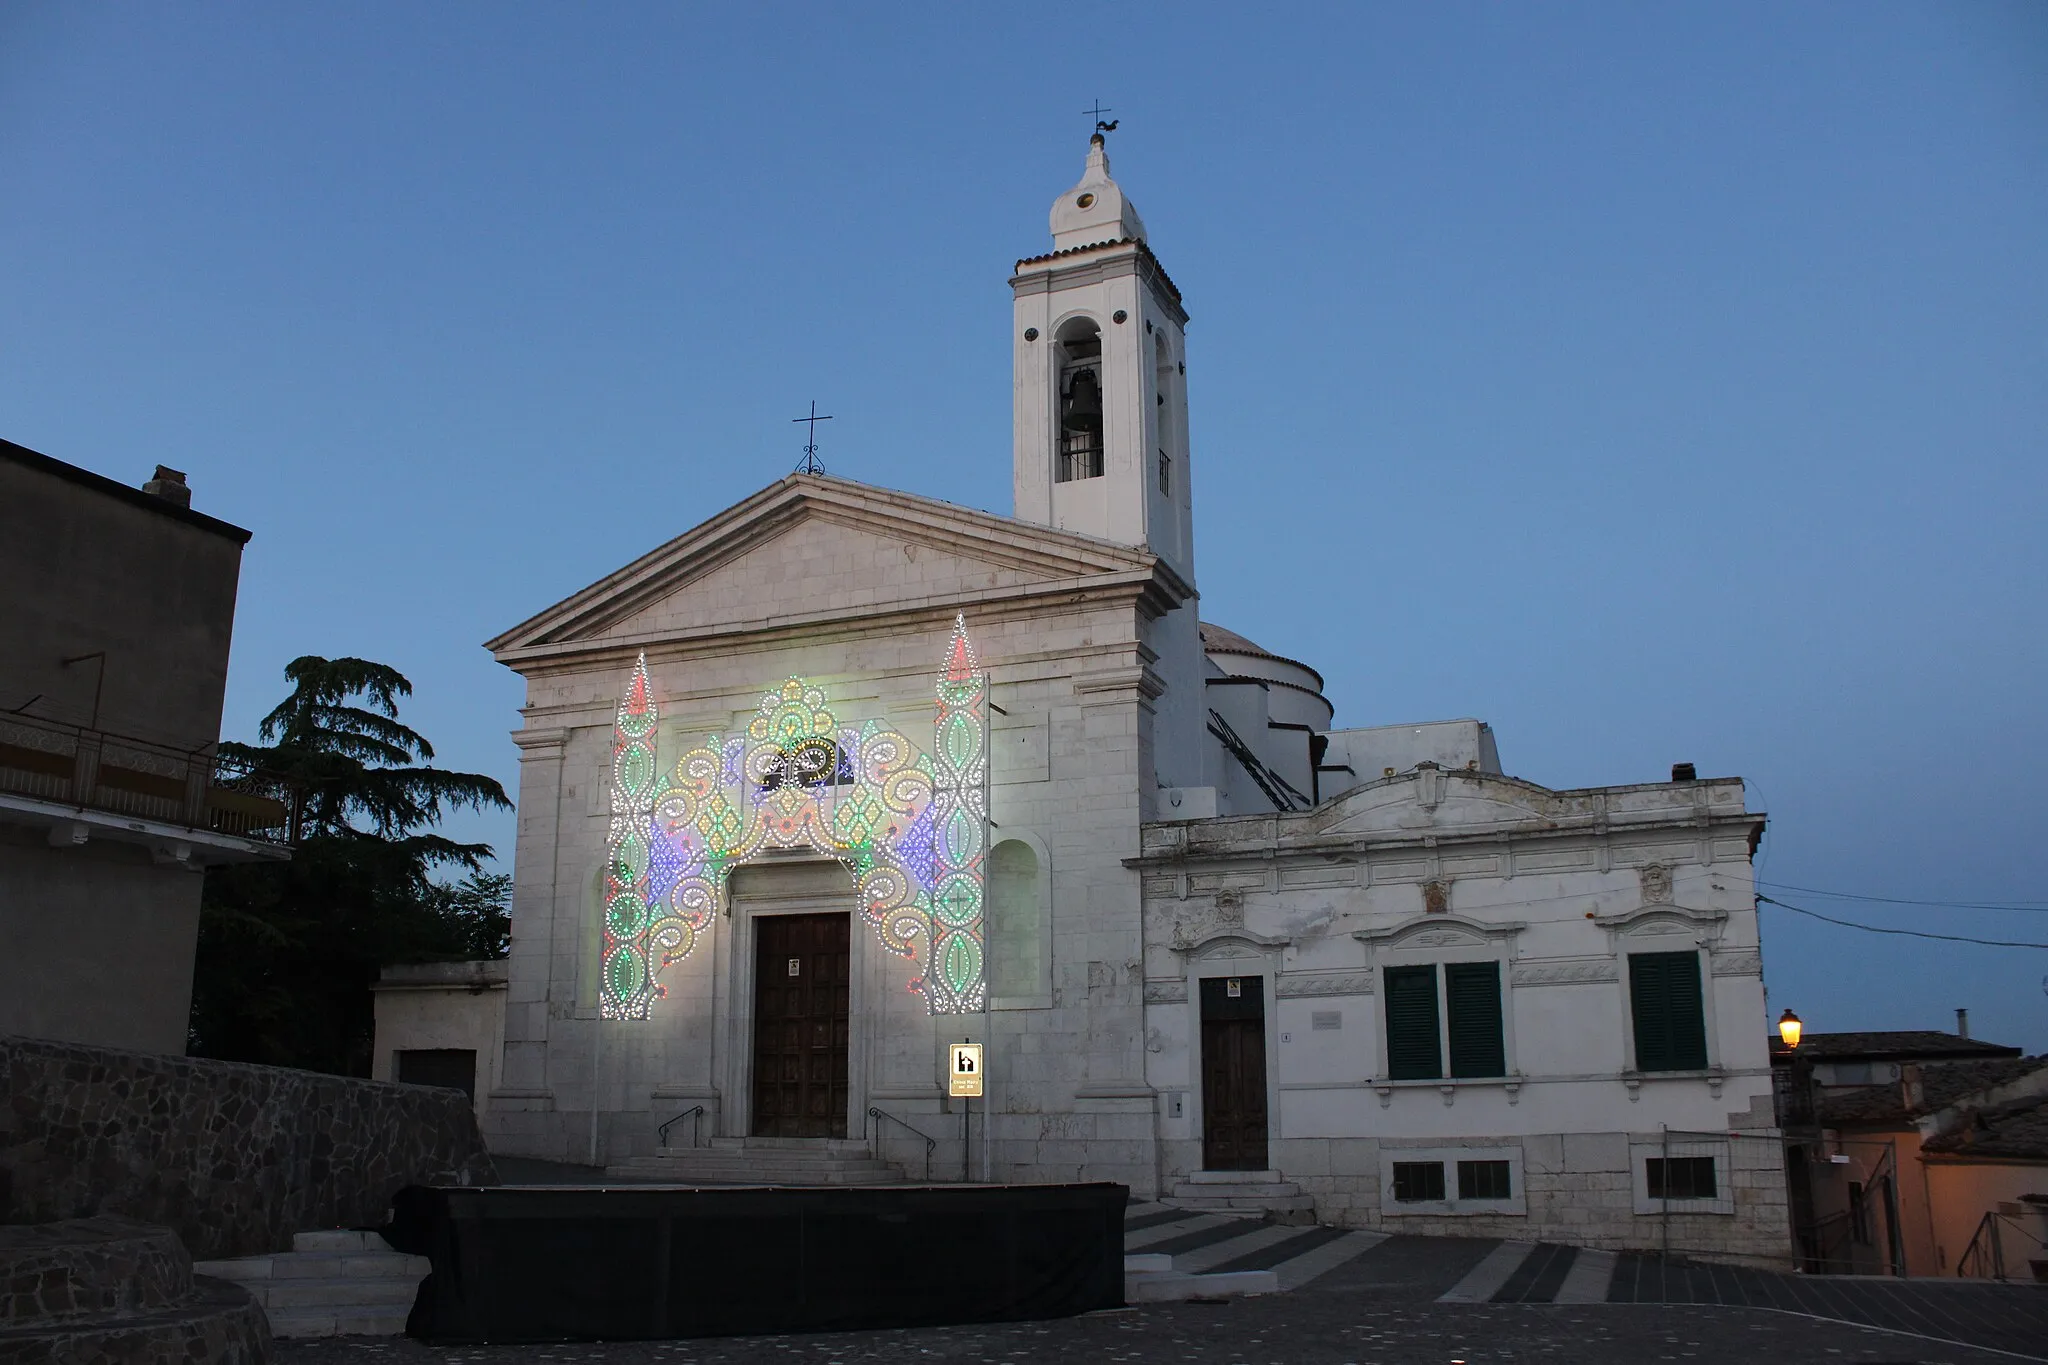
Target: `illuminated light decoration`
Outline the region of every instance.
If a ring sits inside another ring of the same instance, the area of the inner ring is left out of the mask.
[[[763,696],[743,735],[703,735],[664,773],[657,759],[658,708],[651,695],[644,655],[637,660],[615,722],[599,1003],[603,1018],[644,1019],[663,990],[656,979],[663,968],[687,957],[723,907],[731,872],[768,849],[807,847],[845,863],[853,876],[861,915],[888,950],[913,961],[923,952],[922,972],[909,983],[933,1015],[978,1012],[985,998],[985,860],[988,841],[988,684],[959,616],[935,690],[937,705],[930,753],[878,720],[856,729],[839,725],[820,687],[794,677]]]

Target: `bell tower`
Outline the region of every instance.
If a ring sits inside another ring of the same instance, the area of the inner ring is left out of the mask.
[[[1017,518],[1149,549],[1192,585],[1194,579],[1184,337],[1187,318],[1180,296],[1147,245],[1143,221],[1110,174],[1104,135],[1098,132],[1091,141],[1081,182],[1055,200],[1050,213],[1053,251],[1018,262],[1014,276],[1014,514]]]

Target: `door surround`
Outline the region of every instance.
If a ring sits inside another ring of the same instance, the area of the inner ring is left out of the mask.
[[[723,950],[714,983],[713,1021],[714,1082],[722,1093],[715,1136],[742,1139],[752,1132],[756,960],[759,948],[756,920],[766,915],[845,914],[850,917],[848,986],[847,1133],[860,1133],[868,1098],[872,1039],[869,1023],[872,1000],[869,978],[876,968],[875,936],[859,918],[852,876],[838,859],[772,854],[735,871],[727,890],[727,933],[717,936]]]
[[[1197,1150],[1204,1146],[1202,1124],[1206,1101],[1201,1061],[1201,982],[1204,978],[1259,977],[1268,1015],[1264,1033],[1268,1158],[1272,1161],[1272,1145],[1282,1139],[1284,1118],[1280,1105],[1279,1026],[1278,1022],[1280,955],[1290,940],[1271,938],[1240,929],[1212,935],[1176,951],[1184,955],[1186,970],[1185,1036],[1190,1040],[1188,1067],[1188,1106]]]

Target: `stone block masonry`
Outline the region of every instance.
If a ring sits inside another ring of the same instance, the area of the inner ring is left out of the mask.
[[[196,1257],[219,1258],[285,1250],[298,1230],[382,1224],[392,1194],[412,1183],[495,1184],[497,1177],[466,1096],[458,1090],[391,1084],[294,1070],[0,1037],[0,1223],[37,1223],[113,1214],[170,1227]]]

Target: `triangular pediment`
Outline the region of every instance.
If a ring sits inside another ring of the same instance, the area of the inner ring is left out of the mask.
[[[496,638],[486,645],[504,662],[580,648],[602,649],[897,610],[945,610],[995,597],[1031,595],[1109,581],[1156,582],[1156,590],[1181,598],[1190,592],[1151,552],[915,496],[827,477],[796,474],[725,510],[616,572]]]
[[[1318,836],[1340,838],[1432,832],[1557,828],[1592,814],[1594,806],[1584,794],[1553,791],[1519,779],[1467,770],[1443,770],[1432,773],[1414,771],[1348,791],[1310,816]]]

